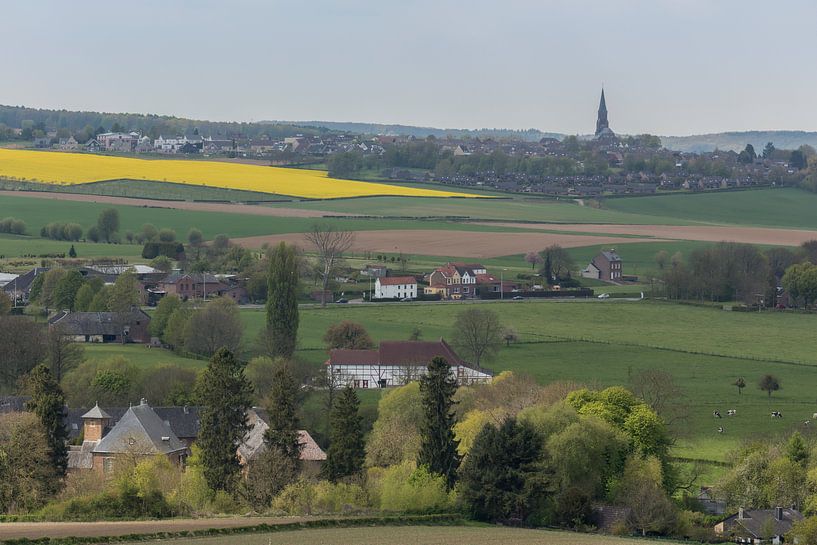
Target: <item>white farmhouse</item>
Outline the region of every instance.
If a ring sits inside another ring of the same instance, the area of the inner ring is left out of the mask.
[[[413,299],[417,298],[417,282],[415,278],[411,276],[404,276],[400,277],[387,277],[377,278],[375,284],[374,299],[402,299],[406,298]]]
[[[462,360],[442,338],[437,341],[383,341],[377,349],[368,350],[332,349],[326,363],[329,380],[337,386],[351,385],[355,388],[378,388],[404,385],[427,373],[427,366],[435,357],[443,357],[451,367],[451,372],[459,385],[490,382],[494,374],[490,370],[475,366]]]

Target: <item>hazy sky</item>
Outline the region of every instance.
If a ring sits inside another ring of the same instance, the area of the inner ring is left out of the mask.
[[[4,42],[0,56],[0,103],[41,107],[168,114],[214,120],[322,120],[375,122],[463,128],[532,128],[565,133],[592,133],[600,86],[605,85],[611,127],[615,132],[675,135],[732,130],[769,129],[817,130],[817,3],[813,0],[496,0],[402,0],[174,1],[170,0],[106,1],[0,1]]]

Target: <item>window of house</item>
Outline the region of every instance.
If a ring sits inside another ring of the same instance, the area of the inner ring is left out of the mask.
[[[364,380],[362,381],[363,385],[363,388],[368,388],[368,382],[370,381],[366,380]]]
[[[107,474],[107,473],[111,473],[113,470],[113,458],[109,457],[105,457],[107,458],[103,458],[103,472]]]

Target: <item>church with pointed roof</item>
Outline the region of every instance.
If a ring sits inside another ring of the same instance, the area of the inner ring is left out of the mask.
[[[608,112],[607,111],[604,89],[602,88],[596,124],[595,139],[615,139],[616,137],[615,133],[609,128],[609,124],[607,116]]]

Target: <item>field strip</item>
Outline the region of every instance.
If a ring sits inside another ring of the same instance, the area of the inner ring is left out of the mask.
[[[20,522],[0,523],[0,542],[11,539],[33,539],[48,538],[121,536],[133,534],[173,533],[217,529],[230,529],[268,525],[272,526],[301,523],[332,518],[312,516],[310,517],[236,517],[124,521],[82,522]]]
[[[675,240],[689,240],[713,242],[726,241],[767,245],[797,246],[806,241],[817,239],[817,231],[805,230],[756,227],[685,225],[633,225],[601,224],[537,224],[510,222],[474,222],[483,225],[493,225],[536,230],[578,232],[592,234],[634,235]]]
[[[592,235],[583,235],[552,233],[520,232],[514,233],[416,229],[418,230],[396,230],[356,231],[352,251],[358,253],[372,251],[415,254],[446,257],[457,256],[472,258],[489,258],[524,253],[557,244],[567,248],[617,243],[634,242],[633,238],[628,236]],[[232,239],[237,243],[249,248],[259,248],[265,243],[270,245],[283,241],[303,247],[310,247],[302,233],[291,234],[254,236]],[[662,241],[662,239],[648,239],[652,241]]]
[[[316,218],[326,216],[345,216],[348,214],[309,209],[301,209],[281,207],[271,207],[255,205],[182,201],[172,201],[110,196],[48,192],[24,191],[0,191],[0,196],[24,197],[45,199],[144,207],[175,209],[211,212],[232,213],[273,217],[287,217]]]

